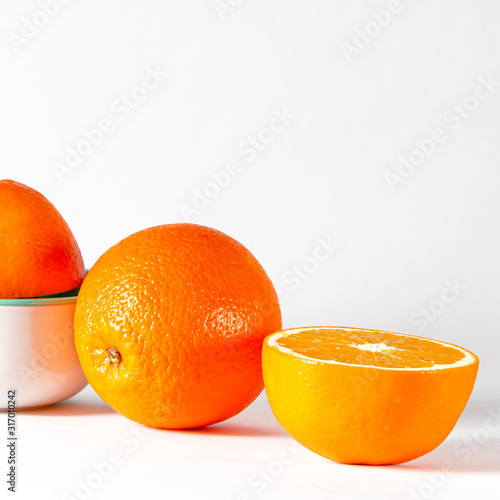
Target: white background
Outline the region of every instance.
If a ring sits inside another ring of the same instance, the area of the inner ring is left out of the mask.
[[[500,3],[493,0],[425,1],[221,0],[218,12],[212,0],[86,0],[57,4],[49,20],[36,1],[0,2],[0,177],[21,181],[43,192],[67,219],[80,245],[88,268],[110,246],[134,231],[158,224],[187,221],[213,226],[238,239],[256,255],[281,293],[284,327],[307,325],[344,325],[400,331],[444,340],[467,347],[481,357],[480,371],[470,405],[477,404],[477,422],[484,422],[490,408],[497,408],[500,359],[498,289],[499,277],[500,83]],[[69,150],[77,147],[104,119],[112,130],[77,164],[61,172]],[[442,142],[429,146],[430,154],[391,189],[386,173],[396,172],[402,158],[419,157],[417,142],[427,141],[435,132]],[[349,491],[330,489],[318,479],[309,484],[317,498],[348,498]],[[265,131],[277,110],[294,116],[283,129],[272,136]],[[211,178],[231,163],[236,169],[224,187],[217,187]],[[237,486],[220,495],[208,485],[197,498],[237,498]],[[150,91],[138,88],[152,69],[164,75]],[[255,155],[248,152],[248,137],[259,135],[266,142]],[[322,240],[336,243],[318,261],[316,249]],[[135,456],[146,480],[148,452]],[[31,415],[33,431],[52,425]],[[259,400],[270,426],[276,425],[264,399]],[[195,498],[191,483],[184,497],[177,484],[175,498]],[[351,497],[373,498],[360,485]],[[393,14],[375,20],[374,14],[391,6]],[[78,419],[78,426],[97,426],[97,419]],[[33,471],[27,465],[19,480],[25,485]],[[467,478],[460,476],[457,491],[467,492]],[[67,456],[63,438],[53,453]],[[71,479],[53,491],[70,493]],[[129,94],[136,97],[131,106],[122,104]],[[208,447],[200,456],[213,463]],[[246,475],[239,469],[238,476],[244,486]],[[445,486],[436,492],[448,499]],[[488,92],[480,81],[490,81]],[[389,498],[382,488],[379,498]],[[187,205],[196,209],[188,216]]]

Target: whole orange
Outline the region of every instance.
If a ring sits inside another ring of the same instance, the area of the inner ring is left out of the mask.
[[[0,262],[0,298],[32,297],[60,293],[79,287],[85,276],[85,270],[80,250],[71,230],[57,209],[39,192],[23,184],[10,180],[0,180]]]
[[[269,278],[254,256],[240,243],[215,229],[193,224],[173,224],[154,227],[140,231],[124,239],[104,253],[88,273],[78,297],[75,316],[75,337],[78,354],[87,379],[104,401],[127,418],[149,426],[176,429],[200,427],[219,422],[234,416],[250,404],[263,389],[261,354],[263,339],[269,334],[281,328],[281,316],[277,295]]]

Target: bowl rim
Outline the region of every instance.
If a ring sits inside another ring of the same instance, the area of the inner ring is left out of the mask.
[[[4,299],[0,298],[0,306],[15,306],[38,305],[54,305],[71,304],[76,303],[77,296],[80,288],[77,288],[69,291],[56,294],[38,297],[33,297],[9,299]]]

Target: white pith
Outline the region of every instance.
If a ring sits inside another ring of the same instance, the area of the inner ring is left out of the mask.
[[[410,337],[417,338],[455,349],[465,355],[462,359],[452,364],[437,364],[433,366],[425,367],[386,367],[374,365],[366,365],[355,363],[348,363],[331,360],[325,360],[309,357],[277,344],[277,340],[283,337],[291,336],[301,332],[315,330],[333,330],[346,332],[368,332],[373,331],[368,329],[345,327],[310,327],[306,328],[298,328],[286,330],[274,333],[265,341],[268,345],[277,349],[282,352],[310,361],[331,364],[350,366],[359,366],[384,370],[396,370],[413,371],[436,370],[466,366],[474,363],[476,359],[470,352],[458,346],[444,342],[426,338],[403,334],[392,332],[380,332],[403,337]],[[353,343],[351,346],[363,350],[369,350],[373,352],[387,352],[397,350],[397,347],[388,346],[383,343],[371,343],[357,344]]]
[[[373,343],[355,344],[351,344],[351,346],[361,350],[369,351],[374,352],[387,352],[391,351],[396,350],[396,348],[392,346],[387,345],[382,342],[383,343]]]

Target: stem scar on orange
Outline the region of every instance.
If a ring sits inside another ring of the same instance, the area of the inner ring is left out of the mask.
[[[33,297],[65,292],[79,287],[85,276],[85,268],[79,247],[68,225],[56,208],[39,192],[23,184],[10,180],[0,180],[0,276],[0,298],[10,298]]]
[[[311,327],[286,330],[272,334],[265,339],[263,349],[263,370],[267,397],[277,419],[293,438],[317,454],[339,462],[351,464],[396,464],[415,459],[437,447],[451,432],[464,408],[472,391],[478,368],[478,357],[463,348],[435,340],[383,331],[335,327]]]
[[[193,224],[172,224],[153,227],[133,234],[106,251],[88,273],[78,296],[75,315],[75,340],[80,361],[87,379],[104,401],[129,419],[153,427],[178,429],[200,427],[219,422],[234,416],[251,403],[263,389],[261,357],[263,339],[269,334],[281,328],[281,315],[277,295],[269,278],[254,256],[240,243],[215,229]]]

